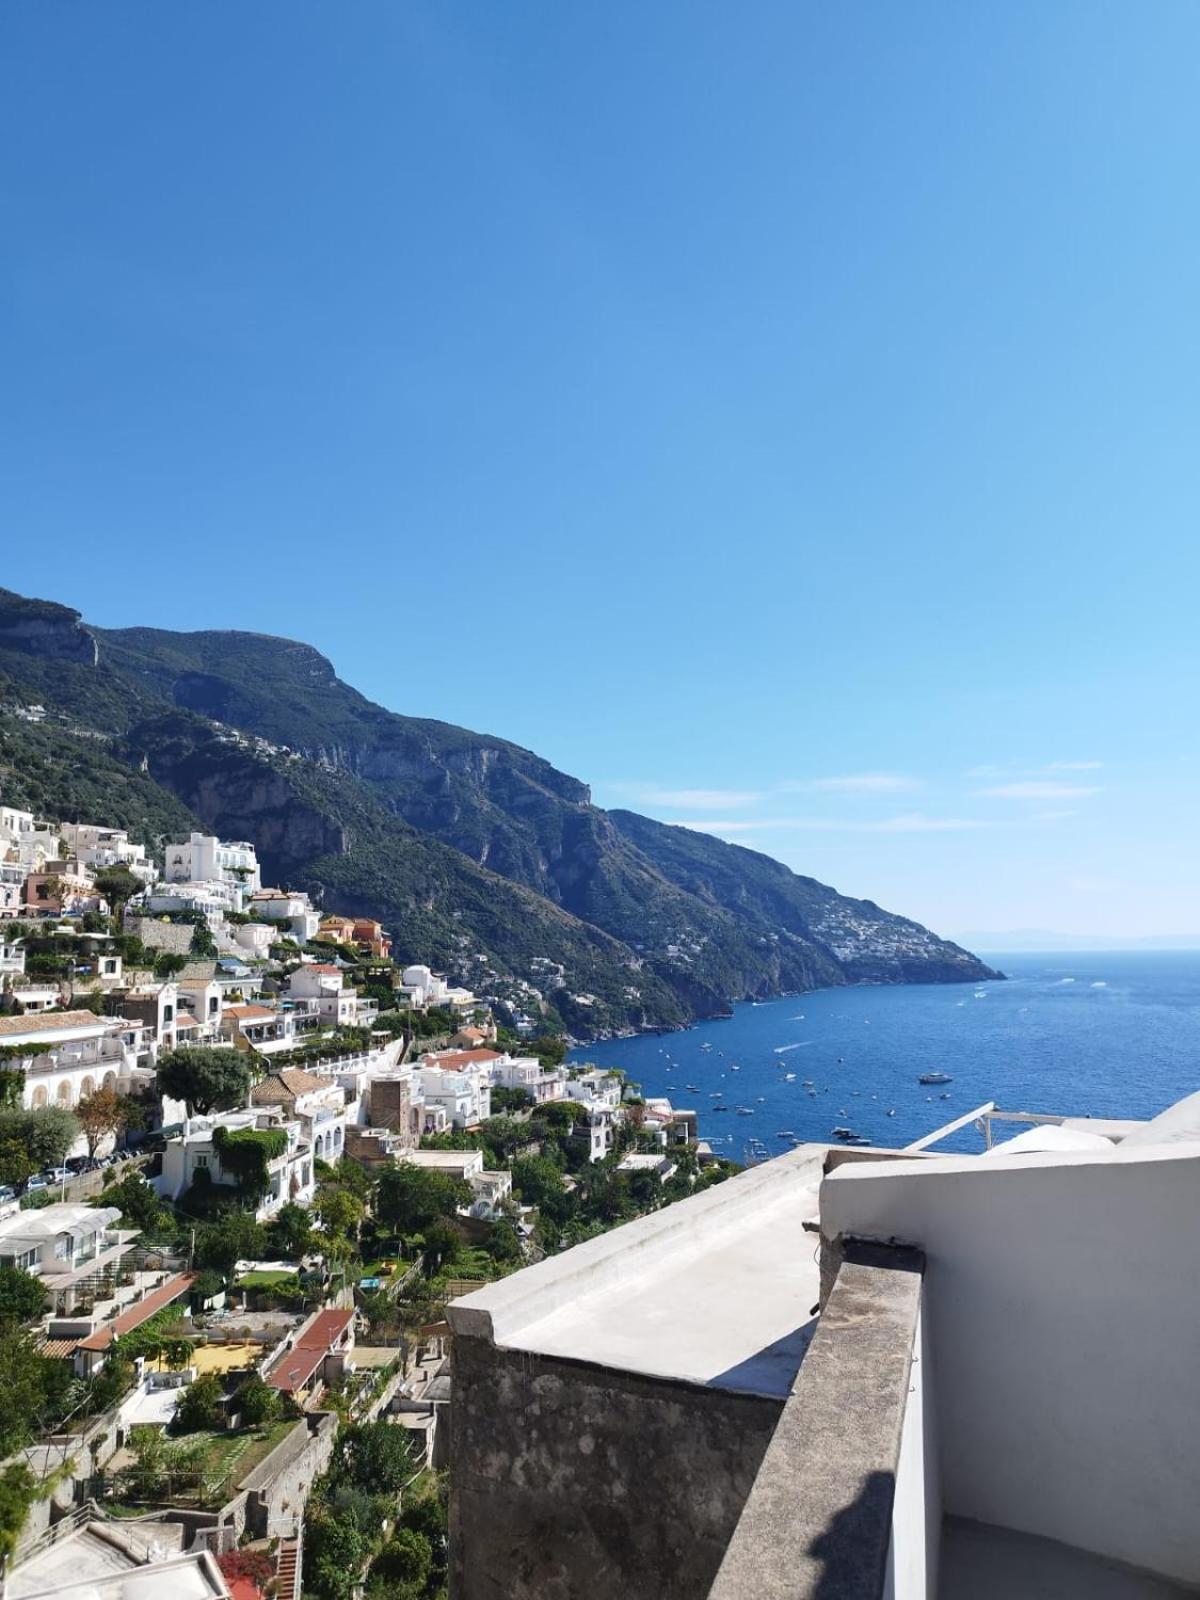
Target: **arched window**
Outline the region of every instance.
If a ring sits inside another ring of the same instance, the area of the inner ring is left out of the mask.
[[[38,1109],[46,1106],[48,1097],[46,1089],[44,1085],[39,1085],[34,1090],[32,1100],[32,1105],[33,1109]]]
[[[102,1086],[104,1089],[115,1088],[117,1082],[117,1078],[115,1072],[110,1070],[104,1076]]]
[[[80,1086],[80,1098],[85,1099],[91,1096],[94,1092],[94,1082],[91,1076],[88,1075],[84,1077]]]
[[[70,1081],[66,1079],[60,1081],[57,1092],[57,1100],[60,1105],[70,1106],[72,1102],[72,1094]]]

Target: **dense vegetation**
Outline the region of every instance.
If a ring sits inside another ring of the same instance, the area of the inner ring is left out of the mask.
[[[730,1000],[849,981],[976,980],[988,973],[973,957],[866,902],[851,902],[767,859],[711,838],[594,807],[585,786],[516,744],[440,723],[390,713],[339,681],[329,662],[308,646],[261,635],[84,629],[75,613],[0,591],[0,705],[43,703],[50,714],[43,725],[14,723],[6,758],[15,769],[42,750],[25,783],[30,803],[65,816],[90,804],[98,818],[151,838],[195,824],[254,841],[270,875],[320,894],[328,908],[376,915],[388,925],[402,960],[428,960],[475,986],[585,1035],[621,1026],[667,1026],[724,1009]],[[254,738],[217,737],[212,719]],[[834,937],[850,920],[853,938]]]

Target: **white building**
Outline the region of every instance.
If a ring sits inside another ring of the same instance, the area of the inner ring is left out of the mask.
[[[251,1090],[251,1101],[255,1106],[276,1107],[282,1116],[298,1122],[314,1156],[330,1164],[339,1160],[344,1152],[347,1109],[345,1090],[331,1077],[293,1068],[279,1068],[266,1074]]]
[[[53,1308],[60,1313],[69,1311],[81,1286],[109,1268],[115,1267],[137,1236],[137,1230],[118,1230],[121,1212],[113,1207],[95,1208],[80,1204],[54,1203],[38,1210],[21,1210],[13,1205],[0,1219],[0,1265],[21,1269],[39,1280],[50,1295]]]
[[[545,1069],[537,1058],[524,1058],[504,1055],[490,1064],[492,1085],[525,1092],[537,1105],[563,1099],[567,1092],[567,1077],[564,1069]]]
[[[355,991],[345,989],[343,971],[335,965],[322,963],[305,964],[292,972],[287,981],[287,993],[293,999],[311,1002],[315,1005],[323,1023],[329,1026],[350,1026],[356,1021],[358,1012],[358,998]]]
[[[241,893],[240,903],[261,888],[260,868],[253,845],[243,841],[229,842],[198,833],[192,833],[187,842],[170,844],[166,847],[164,876],[171,883],[197,883],[222,882],[237,887]]]
[[[0,1047],[31,1046],[30,1055],[15,1057],[11,1064],[24,1070],[23,1105],[28,1110],[54,1105],[70,1109],[101,1087],[115,1087],[126,1093],[137,1093],[153,1082],[154,1048],[150,1030],[143,1021],[124,1018],[102,1018],[87,1010],[0,1017]],[[74,1148],[81,1154],[86,1147],[82,1137]],[[34,1052],[49,1046],[47,1054]]]
[[[61,839],[71,855],[94,871],[108,868],[123,867],[147,884],[153,882],[157,875],[156,867],[147,857],[143,846],[130,840],[125,830],[104,828],[88,824],[65,823],[60,826]]]
[[[320,915],[312,906],[307,894],[294,891],[283,891],[276,888],[260,888],[252,895],[247,909],[256,917],[284,928],[300,943],[306,943],[317,935],[320,924]]]
[[[182,1133],[168,1140],[163,1153],[162,1174],[154,1185],[165,1198],[178,1199],[196,1180],[197,1172],[204,1171],[213,1184],[236,1186],[236,1175],[222,1167],[218,1146],[220,1142],[219,1128],[232,1133],[249,1130],[281,1129],[287,1136],[287,1150],[267,1163],[269,1187],[255,1204],[255,1220],[266,1221],[288,1201],[307,1206],[315,1193],[312,1149],[298,1120],[282,1118],[277,1111],[265,1109],[217,1114],[185,1120]]]
[[[24,975],[26,968],[26,953],[22,940],[7,941],[0,937],[0,978]]]
[[[440,1066],[419,1065],[413,1072],[414,1091],[424,1102],[429,1111],[441,1110],[450,1126],[457,1128],[473,1127],[491,1115],[491,1096],[490,1073],[486,1067],[467,1067],[462,1070],[446,1070]],[[434,1131],[427,1118],[426,1131]]]
[[[411,1006],[418,1010],[447,1007],[463,1013],[468,1013],[476,1009],[480,1003],[475,995],[469,991],[450,985],[444,976],[433,973],[429,966],[415,964],[404,968],[398,991],[404,994]]]
[[[132,909],[156,916],[200,913],[211,929],[219,928],[228,912],[241,910],[242,891],[236,884],[219,881],[180,881],[168,884],[160,882],[148,888],[132,904]]]
[[[566,1077],[564,1092],[566,1098],[586,1104],[600,1104],[615,1109],[621,1105],[625,1081],[620,1074],[607,1072],[602,1069],[594,1068],[583,1072],[573,1073]]]
[[[473,1197],[470,1205],[464,1208],[464,1214],[490,1222],[503,1213],[503,1204],[512,1194],[512,1172],[485,1169],[483,1152],[479,1150],[453,1151],[415,1149],[407,1151],[401,1158],[403,1162],[427,1170],[442,1172],[467,1183],[472,1190]]]

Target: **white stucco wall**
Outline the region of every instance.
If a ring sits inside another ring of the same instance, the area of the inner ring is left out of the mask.
[[[822,1231],[916,1243],[928,1256],[924,1306],[937,1376],[937,1432],[944,1506],[949,1513],[1045,1536],[1186,1582],[1200,1581],[1200,1519],[1197,1515],[1194,1464],[1200,1425],[1196,1309],[1200,1269],[1200,1156],[1177,1146],[1108,1155],[1086,1153],[842,1166],[822,1183]]]
[[[923,1313],[918,1316],[896,1478],[891,1541],[883,1600],[936,1600],[942,1510],[939,1475],[930,1342]]]

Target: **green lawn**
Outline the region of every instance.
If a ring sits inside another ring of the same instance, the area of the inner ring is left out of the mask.
[[[205,1438],[209,1441],[201,1459],[204,1498],[209,1500],[226,1498],[234,1487],[276,1447],[296,1425],[296,1418],[275,1421],[260,1429],[239,1430],[233,1433],[219,1433],[183,1436],[188,1440]]]
[[[271,1287],[284,1283],[300,1285],[297,1273],[280,1270],[251,1271],[236,1281],[235,1287],[242,1288]]]

